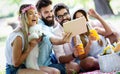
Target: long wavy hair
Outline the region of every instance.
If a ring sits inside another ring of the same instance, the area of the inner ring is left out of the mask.
[[[31,4],[25,4],[21,5],[21,6],[19,10],[19,18],[20,24],[19,31],[21,31],[23,33],[24,37],[24,44],[25,42],[24,47],[24,48],[23,52],[27,50],[28,46],[28,22],[27,13],[27,9],[23,14],[22,10],[27,7],[32,6]]]
[[[89,25],[88,27],[89,23],[86,24],[87,28],[88,31],[85,33],[80,35],[80,37],[84,47],[87,45],[87,40],[85,38],[89,36],[90,32],[89,31]],[[89,20],[87,16],[87,12],[83,9],[80,9],[76,11],[73,15],[73,19],[76,19],[76,14],[80,12],[81,13],[82,13],[84,17],[85,17],[87,22],[89,21],[87,20]],[[101,46],[103,46],[103,42],[100,38],[98,41],[98,44]]]

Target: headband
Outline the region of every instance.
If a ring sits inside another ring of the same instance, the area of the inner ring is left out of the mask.
[[[27,7],[23,9],[22,8],[22,13],[24,13],[28,10],[32,8],[34,9],[36,8],[32,5],[31,5]]]

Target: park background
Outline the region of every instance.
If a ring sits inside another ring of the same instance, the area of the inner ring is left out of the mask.
[[[38,0],[0,0],[0,74],[5,74],[5,65],[6,61],[5,56],[5,42],[8,35],[12,32],[14,27],[16,27],[15,23],[16,24],[17,23],[18,11],[21,4],[29,3],[35,5]],[[76,10],[80,8],[82,8],[86,9],[86,11],[90,8],[92,8],[96,10],[107,22],[111,23],[111,25],[115,27],[116,30],[117,28],[119,32],[120,26],[120,0],[51,0],[53,1],[53,5],[55,5],[57,3],[62,2],[66,4],[70,8],[70,12],[72,16],[72,13]]]

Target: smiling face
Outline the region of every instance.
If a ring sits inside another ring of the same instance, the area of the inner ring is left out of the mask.
[[[42,19],[47,26],[51,26],[54,25],[54,17],[52,5],[49,5],[45,7],[42,7],[39,13],[40,14]]]
[[[71,20],[71,17],[68,11],[66,11],[68,10],[64,8],[58,11],[57,12],[56,20],[63,26],[63,22],[64,23]]]
[[[38,20],[38,14],[36,10],[32,8],[28,10],[27,11],[27,15],[28,23],[28,27],[32,26],[33,25],[37,24]]]

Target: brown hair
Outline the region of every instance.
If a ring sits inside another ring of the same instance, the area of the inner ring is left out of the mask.
[[[88,37],[90,33],[89,31],[90,30],[88,25],[90,24],[86,25],[87,26],[87,30],[88,30],[86,33],[80,35],[80,37],[84,47],[87,45],[87,41],[85,39],[86,35]],[[80,9],[76,11],[73,15],[73,19],[76,19],[76,14],[79,12],[83,14],[85,17],[87,22],[88,20],[87,13],[84,9]],[[99,39],[98,42],[99,45],[102,46],[103,46],[103,43],[101,39]]]

